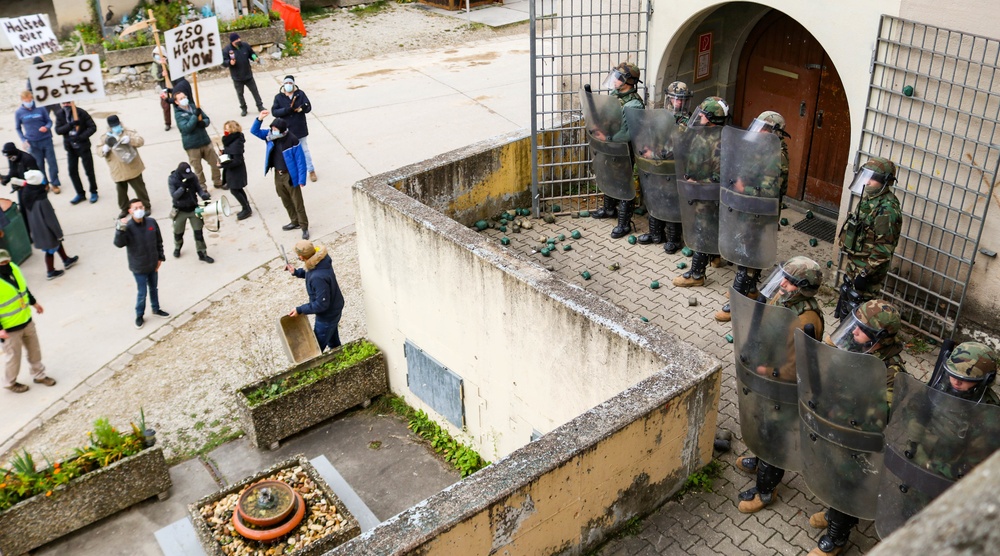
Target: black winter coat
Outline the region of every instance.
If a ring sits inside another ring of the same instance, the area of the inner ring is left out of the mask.
[[[244,41],[240,41],[239,46],[235,48],[230,44],[226,46],[222,49],[222,59],[224,67],[229,69],[231,77],[234,81],[248,81],[254,78],[251,65],[251,60],[257,56],[249,45]],[[230,65],[231,59],[235,60],[235,65]]]
[[[23,179],[26,171],[31,170],[39,170],[36,160],[31,154],[18,150],[17,158],[13,161],[9,161],[9,173],[0,177],[0,184],[7,185],[13,177]]]
[[[297,87],[290,98],[283,93],[276,94],[271,110],[272,116],[283,118],[288,125],[288,129],[298,138],[303,138],[308,136],[308,128],[306,118],[306,114],[311,111],[311,104],[305,93]],[[303,109],[299,113],[295,110],[299,108]]]
[[[248,184],[248,177],[244,157],[245,141],[245,137],[242,132],[237,132],[222,136],[223,152],[230,157],[230,160],[221,164],[223,171],[223,182],[231,189],[242,189]]]
[[[56,121],[55,130],[57,134],[65,136],[64,145],[67,152],[75,152],[80,155],[84,151],[90,152],[90,137],[96,133],[97,127],[92,117],[82,108],[76,107],[77,117],[76,122],[72,121],[72,109],[59,107],[56,111]]]
[[[146,216],[140,224],[130,217],[123,229],[117,229],[114,238],[115,247],[127,247],[129,269],[135,274],[148,274],[156,270],[159,261],[166,261],[165,257],[161,233],[157,223],[153,218]]]
[[[193,173],[191,178],[183,180],[175,169],[168,177],[168,187],[172,200],[172,206],[180,211],[190,212],[195,210],[199,206],[198,197],[208,195],[202,191],[197,177]]]

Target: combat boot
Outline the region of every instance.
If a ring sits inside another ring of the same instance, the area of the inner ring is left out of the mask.
[[[611,239],[617,239],[623,237],[628,234],[633,230],[632,213],[634,206],[634,200],[628,201],[620,201],[618,208],[618,217],[617,226],[611,231]]]
[[[759,272],[754,272],[754,270],[743,266],[739,266],[734,279],[733,288],[738,292],[750,298],[750,291],[756,289],[757,278],[759,277]],[[719,322],[731,322],[731,314],[730,303],[726,303],[721,310],[715,313],[715,319]],[[752,299],[756,299],[755,295]]]
[[[814,528],[819,529],[825,529],[828,527],[829,523],[828,523],[826,511],[821,511],[815,513],[810,516],[809,521],[809,525]]]
[[[665,236],[664,251],[668,254],[674,254],[683,247],[682,230],[682,225],[679,223],[665,223]]]
[[[762,493],[755,487],[743,492],[738,495],[740,501],[738,505],[738,510],[742,513],[755,513],[768,506],[774,501],[774,492],[766,493]]]
[[[617,217],[617,207],[618,201],[611,197],[604,195],[603,198],[603,206],[591,213],[592,218],[598,219],[613,218]]]
[[[692,257],[691,269],[680,276],[674,278],[673,285],[677,287],[694,287],[703,286],[705,282],[705,273],[710,255],[699,252],[695,252]]]
[[[664,242],[664,229],[666,225],[666,222],[655,218],[651,215],[648,216],[649,228],[649,233],[640,235],[637,239],[639,244],[656,244]]]
[[[730,304],[726,303],[720,310],[715,312],[714,317],[717,322],[731,322],[731,317]]]
[[[759,461],[757,457],[751,456],[747,457],[738,458],[735,463],[735,467],[739,470],[747,474],[756,475]]]

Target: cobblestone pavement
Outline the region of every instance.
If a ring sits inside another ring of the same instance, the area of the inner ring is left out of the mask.
[[[733,461],[748,451],[740,438],[732,345],[724,338],[731,330],[730,324],[716,322],[713,315],[725,302],[725,295],[735,275],[735,265],[708,269],[705,288],[675,288],[671,279],[686,270],[677,269],[677,263],[691,264],[683,254],[667,255],[660,245],[629,245],[627,238],[610,239],[613,221],[560,216],[550,225],[539,219],[530,219],[533,228],[517,234],[490,229],[484,233],[499,240],[504,235],[511,240],[510,247],[569,280],[628,309],[718,358],[724,365],[718,427],[733,432],[733,451],[715,455],[723,470],[714,481],[712,492],[687,494],[680,500],[671,500],[641,521],[639,532],[609,541],[598,553],[603,556],[670,554],[722,554],[787,555],[802,554],[815,547],[822,532],[808,526],[808,516],[823,508],[797,473],[788,472],[776,492],[779,501],[755,514],[741,514],[737,509],[736,494],[752,486],[752,478],[734,468]],[[785,225],[779,233],[779,259],[805,254],[823,264],[833,258],[833,245],[820,241],[816,247],[809,246],[810,237]],[[863,520],[853,533],[846,555],[864,554],[878,542],[873,522]],[[916,356],[903,352],[908,371],[922,379],[931,371],[937,351]],[[820,296],[828,327],[836,323],[832,315],[836,299],[832,290],[823,287]],[[540,239],[565,235],[548,258],[537,252],[544,245]],[[646,216],[635,216],[636,236],[646,231]],[[794,225],[806,215],[791,209],[783,213]],[[571,231],[578,230],[582,237],[578,240],[571,239]],[[833,270],[827,270],[827,285],[832,285]],[[580,275],[585,270],[592,275],[588,281]],[[659,281],[659,289],[650,288],[652,281]],[[618,270],[608,269],[617,262]]]

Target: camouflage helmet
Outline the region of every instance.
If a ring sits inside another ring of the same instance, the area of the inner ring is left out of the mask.
[[[874,172],[872,178],[884,185],[892,183],[886,180],[895,180],[896,168],[895,164],[886,158],[878,157],[872,157],[864,164],[862,168]]]
[[[954,348],[944,364],[944,368],[948,374],[958,379],[975,382],[986,380],[996,373],[997,365],[997,354],[990,347],[978,342],[964,342]]]
[[[725,100],[716,96],[710,96],[703,100],[699,106],[699,110],[704,113],[707,118],[712,124],[719,125],[724,125],[729,113],[729,107]]]
[[[788,260],[781,268],[782,272],[787,279],[798,288],[801,295],[808,297],[813,297],[818,291],[822,283],[823,277],[823,272],[821,266],[816,261],[804,256],[795,256]]]
[[[770,125],[773,130],[784,130],[786,125],[785,119],[777,111],[764,111],[756,119]]]
[[[681,81],[674,81],[667,86],[666,91],[667,96],[685,99],[690,98],[692,95],[687,84]]]
[[[626,84],[634,86],[639,82],[641,76],[641,72],[638,66],[626,61],[620,63],[616,69],[622,74],[622,79]]]
[[[894,306],[884,300],[870,300],[857,307],[854,314],[865,332],[874,341],[881,341],[885,343],[894,339],[901,327],[901,322],[899,312]]]

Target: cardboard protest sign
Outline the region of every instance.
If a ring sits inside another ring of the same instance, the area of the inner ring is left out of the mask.
[[[2,29],[19,59],[27,59],[59,51],[59,43],[42,14],[37,14],[0,20],[0,29]]]
[[[99,56],[95,54],[87,55],[39,63],[29,68],[29,75],[35,100],[38,105],[43,105],[104,97],[105,93]]]
[[[199,70],[222,65],[221,46],[216,16],[203,19],[166,31],[166,48],[170,75],[174,79],[194,73]]]

